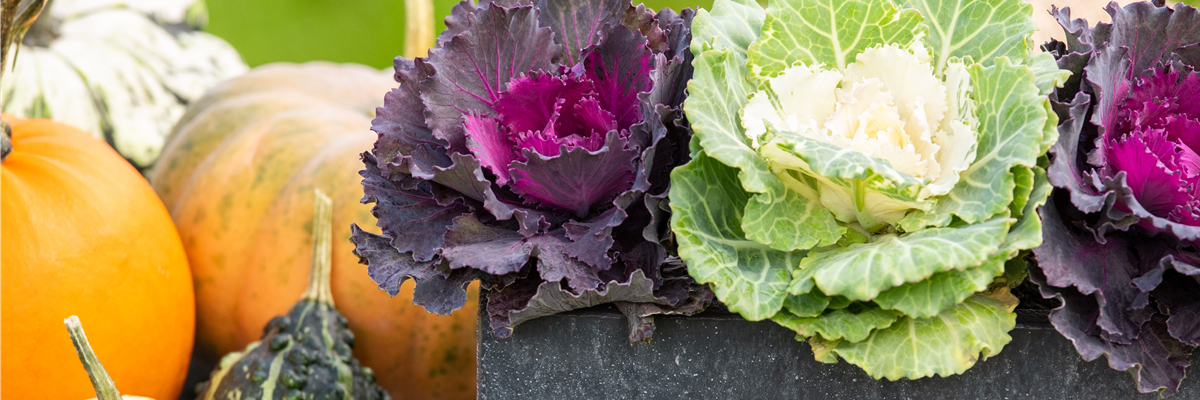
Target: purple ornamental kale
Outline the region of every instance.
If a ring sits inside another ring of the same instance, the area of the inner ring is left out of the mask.
[[[475,5],[469,0],[456,5],[429,57],[395,60],[395,77],[400,86],[387,94],[371,128],[380,135],[372,151],[363,154],[364,202],[371,203],[383,236],[352,227],[352,240],[378,287],[395,296],[404,280],[415,280],[414,302],[437,314],[446,314],[465,305],[467,284],[478,279],[487,291],[487,311],[494,334],[507,338],[516,324],[536,317],[612,302],[630,318],[631,341],[648,340],[653,328],[651,314],[700,312],[712,299],[712,292],[692,280],[675,254],[666,201],[670,169],[687,161],[690,132],[680,110],[687,80],[692,76],[689,29],[694,10],[651,12],[626,0],[542,0],[536,4],[520,0],[499,0]]]
[[[1029,271],[1045,298],[1058,297],[1063,304],[1051,313],[1051,323],[1072,342],[1084,359],[1091,360],[1105,354],[1112,369],[1133,371],[1139,391],[1163,390],[1165,396],[1175,392],[1184,376],[1189,355],[1200,342],[1200,264],[1196,241],[1200,240],[1200,77],[1195,70],[1200,64],[1200,16],[1195,8],[1138,2],[1122,7],[1107,6],[1114,23],[1091,26],[1082,19],[1071,20],[1068,9],[1052,11],[1067,33],[1067,43],[1053,41],[1044,47],[1056,56],[1059,66],[1076,74],[1050,97],[1060,120],[1058,140],[1049,151],[1053,158],[1047,174],[1055,189],[1049,202],[1041,208],[1044,243],[1033,250],[1039,267]]]

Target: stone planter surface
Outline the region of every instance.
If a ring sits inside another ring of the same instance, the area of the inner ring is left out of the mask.
[[[833,366],[815,361],[808,343],[795,341],[795,332],[769,321],[749,322],[720,308],[690,317],[657,316],[652,343],[631,345],[627,341],[627,320],[611,304],[532,320],[517,326],[513,337],[499,340],[489,331],[485,307],[481,305],[478,339],[478,399],[657,399],[661,398],[810,399],[1156,399],[1157,393],[1137,393],[1130,373],[1109,369],[1105,357],[1085,363],[1071,344],[1049,324],[1046,311],[1018,310],[1017,327],[1009,334],[1014,338],[997,356],[981,361],[962,375],[895,381],[875,381],[859,368],[841,361]],[[1200,399],[1200,383],[1189,375],[1172,399]],[[1199,355],[1190,357],[1194,366]]]

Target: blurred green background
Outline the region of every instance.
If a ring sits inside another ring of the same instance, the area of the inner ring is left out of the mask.
[[[404,36],[405,6],[403,0],[206,0],[208,12],[208,24],[205,30],[223,38],[234,46],[249,65],[254,66],[276,61],[300,62],[314,60],[361,63],[378,68],[391,67],[393,58],[403,52]],[[657,9],[668,7],[675,9],[700,6],[708,8],[713,0],[653,0],[645,3],[647,7]],[[443,20],[458,1],[450,0],[433,0],[437,33],[444,29]]]

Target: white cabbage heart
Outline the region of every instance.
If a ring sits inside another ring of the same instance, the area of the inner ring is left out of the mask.
[[[959,173],[968,168],[975,157],[977,122],[973,115],[973,104],[970,98],[970,78],[962,62],[949,62],[943,78],[935,77],[926,49],[918,42],[907,50],[894,45],[873,47],[860,53],[854,62],[840,71],[799,64],[784,70],[779,76],[767,79],[767,87],[753,94],[741,112],[744,131],[775,171],[796,170],[817,179],[819,201],[843,222],[862,222],[894,224],[912,209],[927,209],[932,202],[926,199],[948,193],[959,180]],[[856,202],[855,188],[834,183],[814,173],[804,161],[787,152],[766,144],[772,140],[767,125],[844,149],[851,149],[887,162],[896,170],[919,180],[923,185],[915,201],[898,199],[867,187]]]

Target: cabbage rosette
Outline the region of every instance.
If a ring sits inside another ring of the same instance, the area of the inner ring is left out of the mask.
[[[1200,16],[1195,8],[1140,2],[1106,8],[1114,23],[1091,26],[1086,20],[1071,19],[1069,9],[1052,11],[1066,32],[1066,43],[1053,41],[1044,47],[1056,56],[1059,66],[1076,74],[1050,97],[1060,120],[1058,141],[1050,148],[1049,181],[1054,187],[1050,202],[1041,208],[1044,243],[1034,250],[1038,268],[1030,269],[1030,279],[1039,285],[1043,297],[1061,299],[1062,305],[1051,313],[1050,320],[1087,361],[1106,355],[1110,368],[1131,371],[1139,391],[1173,394],[1183,378],[1189,355],[1200,343],[1200,257],[1196,246],[1200,235],[1200,78],[1195,70],[1200,64]]]
[[[878,378],[898,379],[959,374],[981,359],[998,353],[1011,339],[1017,300],[1007,290],[1025,276],[1019,254],[1041,243],[1041,226],[1034,210],[1048,195],[1044,153],[1057,136],[1047,94],[1067,77],[1049,54],[1031,53],[1032,8],[1023,2],[1003,0],[928,1],[826,0],[774,0],[765,10],[752,0],[717,0],[711,11],[699,11],[693,22],[694,75],[684,108],[693,129],[692,162],[672,172],[672,227],[691,276],[710,285],[721,302],[750,320],[769,319],[798,332],[798,339],[808,339],[817,360],[833,363],[842,358]]]
[[[701,311],[713,294],[690,278],[676,255],[668,224],[667,188],[670,169],[687,161],[690,132],[681,114],[685,83],[691,75],[690,28],[693,10],[652,12],[627,1],[542,0],[538,3],[514,0],[474,3],[469,0],[455,5],[435,48],[425,58],[395,60],[397,88],[388,93],[371,127],[380,136],[372,151],[363,154],[364,202],[372,202],[382,236],[354,226],[352,239],[374,282],[393,296],[405,280],[415,280],[413,301],[434,313],[445,314],[466,304],[466,285],[478,279],[486,290],[491,329],[498,337],[508,337],[518,323],[541,316],[612,302],[630,318],[630,341],[648,340],[653,328],[650,315],[662,313],[688,314]]]

